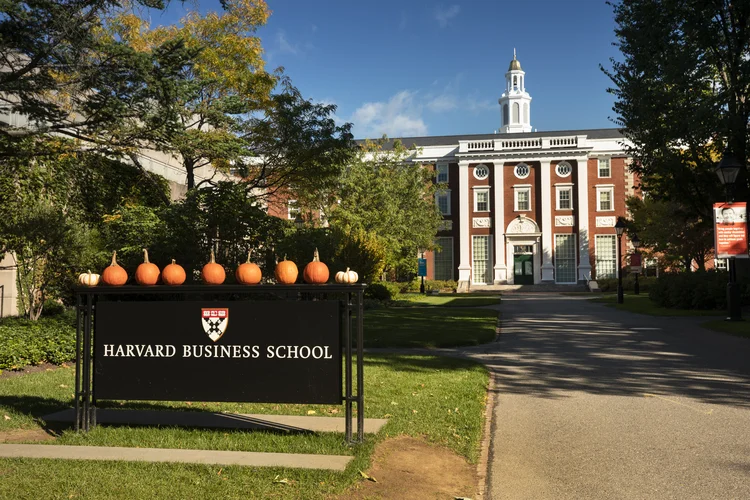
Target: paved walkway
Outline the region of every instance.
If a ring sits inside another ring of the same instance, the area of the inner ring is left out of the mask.
[[[750,341],[704,330],[697,325],[706,318],[660,318],[626,313],[576,297],[541,294],[505,295],[502,306],[502,335],[496,343],[471,349],[471,354],[491,366],[497,376],[488,499],[501,499],[750,499]]]

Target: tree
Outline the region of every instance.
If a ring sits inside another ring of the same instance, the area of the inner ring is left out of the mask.
[[[151,53],[139,53],[120,40],[103,35],[105,20],[109,13],[123,8],[124,2],[116,0],[1,0],[0,26],[0,115],[23,117],[9,120],[0,126],[0,158],[47,154],[45,135],[52,133],[82,139],[89,150],[97,146],[111,154],[112,146],[129,145],[134,134],[162,135],[169,122],[169,115],[154,107],[158,96],[170,88],[166,84],[189,55],[181,44],[164,44]],[[136,0],[140,5],[156,8],[164,8],[163,0]],[[66,146],[82,149],[81,143],[67,142]],[[29,137],[42,137],[39,141],[20,141]]]
[[[706,269],[706,261],[712,255],[714,243],[712,219],[706,219],[692,215],[685,210],[685,205],[672,201],[659,201],[648,198],[644,199],[632,197],[627,200],[627,208],[632,214],[631,229],[638,234],[647,255],[660,260],[663,268],[681,267],[690,270],[694,262],[701,271]]]
[[[185,170],[188,190],[196,187],[195,171],[208,166],[224,172],[234,169],[242,178],[247,191],[256,198],[273,196],[277,190],[292,190],[314,199],[328,189],[351,152],[351,124],[337,125],[331,116],[335,110],[334,106],[314,103],[305,99],[279,69],[272,75],[265,71],[260,39],[253,33],[266,22],[269,12],[263,0],[235,0],[224,3],[225,12],[201,15],[196,12],[189,13],[178,26],[158,27],[149,31],[147,22],[131,14],[122,14],[111,24],[113,34],[127,41],[135,50],[148,51],[167,42],[178,43],[196,51],[194,64],[183,68],[172,94],[167,95],[160,105],[176,118],[173,134],[156,141],[156,147],[179,158]]]
[[[394,269],[403,258],[413,261],[419,250],[432,248],[435,235],[442,217],[434,201],[436,186],[433,182],[433,172],[409,160],[410,152],[397,140],[391,149],[385,149],[386,139],[376,142],[367,142],[345,169],[341,177],[337,192],[338,200],[326,211],[332,226],[377,240],[386,251],[385,269]]]
[[[626,149],[634,160],[631,168],[640,175],[641,189],[654,202],[663,202],[689,226],[695,224],[704,228],[710,225],[712,203],[726,199],[713,169],[727,146],[745,165],[747,158],[750,76],[750,2],[722,0],[622,0],[613,4],[616,24],[617,45],[622,53],[622,61],[611,59],[611,69],[602,68],[615,85],[609,91],[617,97],[614,110],[617,114],[616,122],[633,145]],[[747,170],[745,166],[737,182],[738,199],[748,200]],[[687,236],[693,231],[679,232]],[[684,240],[683,247],[691,245]]]

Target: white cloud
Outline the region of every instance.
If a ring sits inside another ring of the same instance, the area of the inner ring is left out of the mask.
[[[285,33],[283,30],[279,30],[276,35],[277,49],[278,53],[288,53],[294,55],[298,55],[301,51],[299,45],[291,43],[287,38]]]
[[[428,101],[426,105],[430,111],[437,113],[441,112],[450,111],[458,107],[458,103],[456,97],[452,95],[446,94],[442,94],[435,97]]]
[[[436,7],[433,13],[435,19],[438,23],[441,28],[444,28],[448,26],[450,20],[454,18],[459,14],[460,10],[460,6],[456,5],[452,5],[446,8],[441,5],[441,6]]]
[[[421,116],[422,107],[415,100],[415,93],[404,90],[397,93],[385,102],[371,102],[363,104],[353,114],[351,120],[354,125],[356,137],[365,138],[376,138],[385,135],[396,137],[423,136],[427,134],[427,127]]]

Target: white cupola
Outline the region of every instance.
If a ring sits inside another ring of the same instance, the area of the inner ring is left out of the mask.
[[[506,86],[505,90],[498,101],[500,106],[501,114],[501,125],[499,133],[531,132],[532,128],[530,124],[530,106],[531,98],[525,89],[525,73],[516,57],[516,52],[514,48],[514,54],[508,70],[505,75],[506,79]]]

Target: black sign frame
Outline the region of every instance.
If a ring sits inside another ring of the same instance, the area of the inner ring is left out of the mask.
[[[363,320],[364,284],[345,285],[333,284],[318,285],[226,285],[138,286],[130,285],[117,287],[105,286],[76,288],[76,361],[75,384],[75,430],[88,431],[96,425],[97,398],[95,365],[98,352],[101,356],[104,334],[96,336],[95,314],[99,303],[112,302],[162,302],[166,303],[204,301],[208,303],[226,304],[244,301],[306,302],[303,308],[316,308],[316,302],[320,304],[319,309],[331,312],[331,302],[338,303],[339,337],[337,359],[344,360],[343,374],[338,362],[338,387],[342,389],[340,401],[345,405],[345,437],[348,442],[362,442],[364,438]],[[353,439],[353,403],[357,403],[357,440]],[[353,389],[353,363],[356,363],[356,394]],[[287,398],[282,402],[303,403],[311,401],[294,401]],[[330,372],[325,380],[332,381]],[[130,400],[140,398],[116,398]],[[157,400],[178,400],[161,398]],[[280,401],[262,401],[271,403]],[[327,394],[330,400],[330,389]]]

